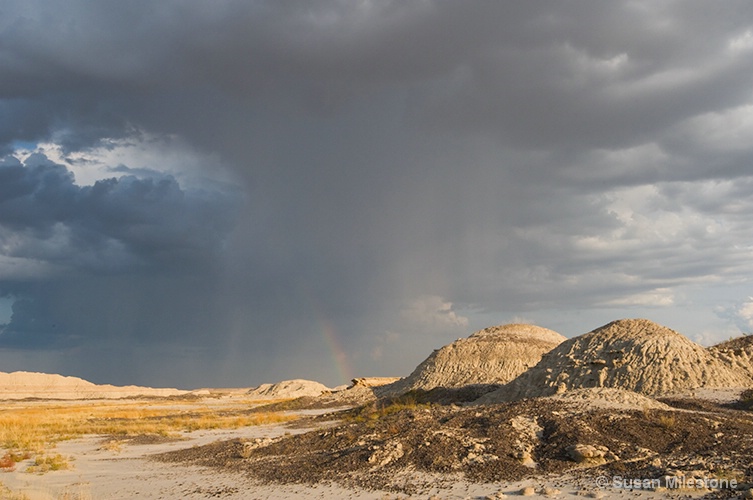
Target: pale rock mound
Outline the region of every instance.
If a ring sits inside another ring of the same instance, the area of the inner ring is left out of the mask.
[[[400,377],[360,377],[352,379],[350,388],[359,386],[368,388],[379,387],[394,383],[400,379]]]
[[[329,388],[318,382],[314,381],[299,379],[293,379],[272,384],[270,383],[263,384],[248,391],[247,395],[252,398],[265,399],[292,399],[302,397],[316,397],[326,392],[330,392]]]
[[[496,401],[545,396],[581,388],[608,387],[628,390],[652,396],[676,394],[703,387],[737,387],[750,385],[752,381],[750,377],[731,368],[709,353],[706,349],[673,330],[644,319],[628,319],[615,321],[586,334],[567,340],[545,355],[537,365],[494,393],[488,395],[483,399]]]
[[[80,378],[53,374],[20,371],[10,373],[0,372],[0,399],[19,399],[32,398],[72,400],[77,399],[112,399],[142,396],[163,397],[186,394],[188,391],[169,388],[156,388],[132,386],[97,385]]]
[[[593,388],[577,389],[549,396],[550,399],[578,404],[582,404],[585,409],[596,407],[618,410],[647,410],[651,409],[664,410],[671,410],[671,407],[654,399],[642,394],[627,390],[614,388],[601,387]]]
[[[379,393],[386,395],[403,393],[415,389],[428,390],[438,387],[453,388],[476,384],[505,384],[536,364],[544,353],[548,352],[567,338],[549,329],[527,324],[508,324],[487,328],[475,333],[468,338],[460,339],[435,351],[416,368],[409,376],[383,388]]]
[[[747,376],[753,377],[753,335],[745,335],[721,343],[708,348],[709,353],[716,358],[736,371]]]

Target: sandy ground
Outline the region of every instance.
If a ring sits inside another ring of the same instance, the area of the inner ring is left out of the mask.
[[[607,486],[601,488],[590,480],[586,483],[570,478],[553,478],[501,484],[475,484],[449,477],[439,477],[429,483],[434,485],[416,495],[410,496],[382,491],[370,491],[342,488],[336,485],[295,485],[261,484],[238,473],[218,473],[216,469],[157,462],[149,459],[150,455],[229,439],[271,437],[307,431],[279,425],[268,425],[232,430],[199,431],[183,434],[184,440],[155,444],[136,444],[124,445],[117,451],[102,448],[103,438],[97,435],[60,443],[54,452],[73,457],[73,469],[36,474],[23,472],[27,463],[20,463],[17,471],[0,474],[0,481],[14,492],[26,494],[31,500],[70,499],[123,499],[134,498],[157,499],[197,499],[212,498],[235,499],[375,499],[420,498],[467,499],[501,498],[500,492],[508,496],[520,496],[522,488],[532,487],[539,497],[545,492],[554,498],[668,498],[668,493],[648,491],[630,491],[612,487],[612,477],[606,480]],[[406,472],[406,481],[418,477]],[[671,496],[679,496],[679,492],[672,492]],[[424,474],[422,483],[428,478]]]

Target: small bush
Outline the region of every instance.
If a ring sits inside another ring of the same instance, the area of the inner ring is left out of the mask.
[[[25,452],[17,452],[7,451],[0,459],[0,469],[7,471],[11,471],[15,470],[16,464],[21,461],[30,458],[30,454]]]
[[[125,442],[124,440],[110,439],[103,442],[100,447],[101,450],[112,451],[110,452],[118,453],[122,451],[122,447]]]
[[[68,458],[60,454],[54,455],[44,455],[36,457],[33,465],[29,466],[26,470],[26,472],[33,473],[44,473],[49,471],[66,470],[71,468]]]
[[[741,409],[751,411],[749,410],[753,410],[753,389],[748,389],[742,392],[736,406]]]
[[[0,460],[0,469],[9,472],[15,470],[16,462],[11,458],[7,452]]]
[[[374,422],[393,414],[406,410],[415,410],[425,408],[429,408],[430,404],[418,403],[411,393],[407,394],[369,403],[359,408],[350,414],[346,419],[355,422]]]
[[[665,429],[669,430],[675,427],[676,423],[676,419],[674,415],[661,415],[658,420],[660,426]]]

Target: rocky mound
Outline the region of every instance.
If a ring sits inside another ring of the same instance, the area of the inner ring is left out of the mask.
[[[291,399],[303,397],[316,397],[326,392],[330,392],[329,388],[318,382],[314,381],[299,379],[294,379],[271,384],[271,383],[263,384],[248,391],[247,396],[260,399]]]
[[[352,379],[351,386],[345,388],[350,388],[358,386],[369,388],[379,387],[393,383],[401,379],[398,377],[360,377]]]
[[[453,406],[396,404],[388,407],[376,403],[348,411],[340,424],[274,439],[248,441],[234,440],[184,448],[153,457],[157,460],[210,467],[224,474],[234,471],[263,482],[290,484],[333,482],[345,486],[391,490],[415,498],[431,498],[437,484],[465,479],[479,483],[500,483],[568,476],[584,478],[574,493],[559,496],[543,489],[541,497],[635,498],[643,493],[599,490],[596,477],[657,478],[664,476],[696,478],[734,478],[742,485],[753,481],[750,465],[753,454],[753,419],[749,413],[711,405],[700,412],[673,408],[626,410],[588,406],[574,415],[573,403],[549,398],[535,398],[502,405],[468,408]],[[736,498],[740,491],[720,491],[710,498]],[[505,495],[491,495],[485,498],[501,498]],[[321,418],[331,421],[332,414]]]
[[[710,354],[729,366],[734,370],[749,376],[753,376],[753,335],[745,335],[721,343],[711,347],[708,350]]]
[[[112,399],[141,396],[163,397],[186,394],[188,391],[169,388],[157,388],[129,386],[97,385],[80,378],[60,375],[31,372],[16,372],[8,373],[0,372],[0,399],[23,399],[28,398],[61,399],[69,400],[76,399]]]
[[[622,389],[602,387],[594,388],[577,389],[549,396],[551,400],[573,403],[585,410],[592,408],[601,408],[617,410],[670,410],[671,407],[654,399],[639,393]]]
[[[554,331],[533,325],[521,324],[508,324],[484,329],[464,339],[460,339],[435,351],[426,359],[407,377],[378,391],[380,395],[390,395],[403,393],[412,390],[428,390],[439,387],[453,388],[476,384],[505,384],[536,364],[544,354],[563,342],[566,338]]]
[[[649,395],[668,395],[704,387],[734,387],[749,386],[753,382],[749,376],[731,368],[699,345],[673,330],[644,319],[615,321],[588,333],[566,341],[542,357],[538,364],[499,390],[484,397],[482,402],[507,401],[530,397],[546,396],[575,389],[598,387],[620,388]]]

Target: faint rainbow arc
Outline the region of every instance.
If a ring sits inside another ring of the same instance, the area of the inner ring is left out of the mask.
[[[327,347],[331,354],[335,369],[343,383],[350,383],[354,377],[354,371],[351,364],[350,358],[343,346],[341,342],[336,328],[332,321],[325,316],[324,310],[316,296],[306,287],[302,287],[302,297],[313,315]]]
[[[330,320],[320,317],[318,320],[323,336],[332,354],[336,369],[344,383],[349,383],[354,377],[354,372],[348,355],[340,341],[336,329]]]

